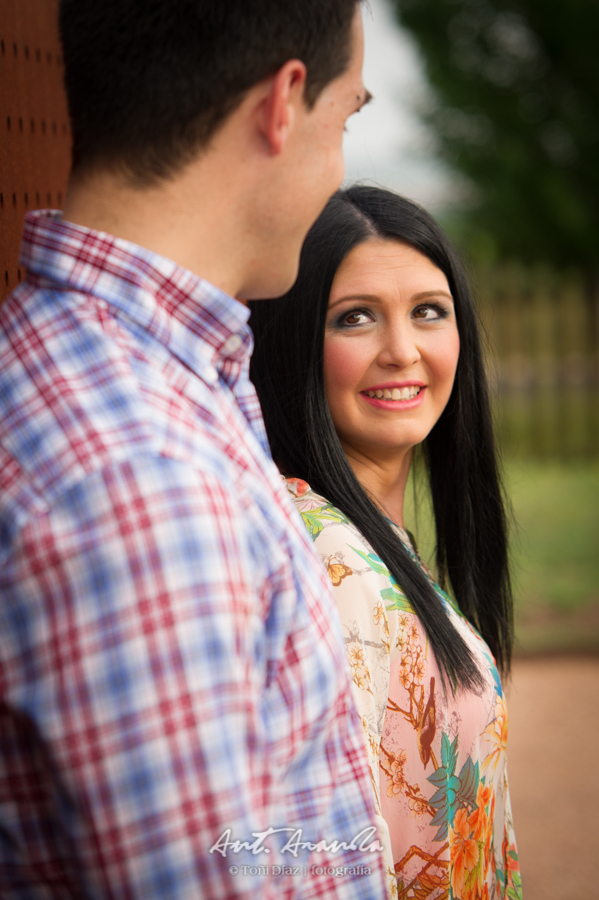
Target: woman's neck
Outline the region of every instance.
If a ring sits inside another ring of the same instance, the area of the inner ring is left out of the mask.
[[[405,451],[401,456],[395,455],[386,459],[375,459],[350,447],[343,446],[349,463],[362,487],[371,498],[379,507],[385,516],[397,525],[403,527],[403,512],[405,492],[412,458],[412,449]]]

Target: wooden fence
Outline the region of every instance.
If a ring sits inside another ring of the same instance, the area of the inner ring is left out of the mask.
[[[488,368],[494,390],[496,417],[501,442],[507,457],[522,456],[571,459],[599,457],[599,289],[591,287],[577,272],[558,272],[548,267],[527,267],[513,263],[494,269],[479,269],[475,276],[483,321],[489,337]]]

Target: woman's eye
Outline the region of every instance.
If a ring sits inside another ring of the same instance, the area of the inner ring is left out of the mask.
[[[413,312],[414,317],[418,319],[433,320],[441,319],[446,317],[447,313],[444,308],[432,305],[424,305],[416,308]]]
[[[363,310],[354,310],[342,316],[339,324],[343,325],[354,326],[362,324],[371,320],[370,316]]]

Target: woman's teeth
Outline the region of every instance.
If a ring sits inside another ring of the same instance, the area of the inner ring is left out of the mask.
[[[393,400],[405,400],[415,398],[420,392],[421,388],[415,385],[410,387],[387,389],[379,389],[372,391],[366,391],[364,392],[368,397],[380,399]]]

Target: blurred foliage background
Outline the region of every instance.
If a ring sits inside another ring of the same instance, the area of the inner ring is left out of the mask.
[[[495,391],[497,425],[502,445],[507,486],[514,510],[514,573],[518,648],[521,652],[599,650],[599,71],[598,61],[599,5],[595,0],[401,0],[393,0],[401,25],[411,33],[421,53],[430,89],[418,112],[433,134],[437,152],[460,181],[459,199],[441,221],[470,261],[490,342],[489,371]],[[425,557],[434,552],[429,513],[421,505],[411,513]]]
[[[502,258],[509,254],[525,261],[545,260],[562,265],[582,266],[595,276],[598,268],[599,224],[599,107],[599,67],[597,63],[597,35],[599,31],[599,4],[593,0],[396,0],[401,23],[413,34],[422,55],[431,90],[429,108],[420,110],[438,138],[438,151],[470,186],[470,205],[455,216],[454,229],[475,258]]]

